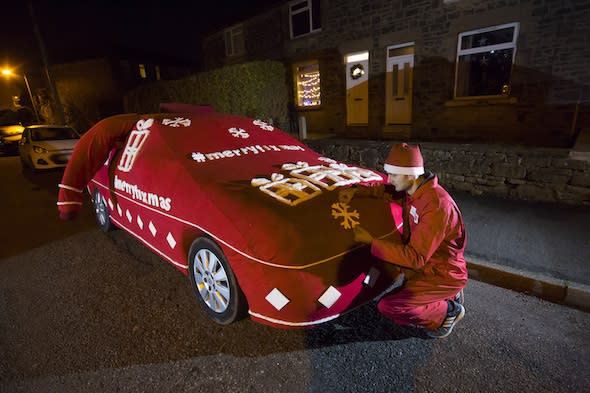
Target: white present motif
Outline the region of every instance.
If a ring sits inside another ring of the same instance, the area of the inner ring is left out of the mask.
[[[342,218],[343,219],[340,224],[346,229],[351,229],[358,225],[359,225],[360,214],[356,210],[352,211],[349,211],[349,205],[342,203],[335,203],[331,205],[332,209],[332,214],[333,218],[338,219]]]
[[[286,163],[282,165],[281,169],[284,170],[291,171],[297,169],[301,169],[309,166],[309,164],[305,162],[300,162],[302,161],[295,163]]]
[[[376,181],[381,181],[382,177],[378,174],[370,170],[356,167],[351,167],[344,164],[338,164],[332,163],[334,164],[330,164],[330,168],[337,169],[348,175],[356,177],[359,179],[359,182]]]
[[[330,158],[324,157],[319,157],[318,160],[321,161],[331,164],[335,164],[338,162],[335,160]]]
[[[136,129],[129,134],[125,148],[118,165],[118,169],[124,172],[129,172],[132,168],[135,160],[145,141],[150,133],[149,127],[153,126],[153,119],[148,119],[146,120],[139,120],[136,124]]]
[[[300,203],[313,198],[321,193],[320,189],[306,180],[293,178],[284,178],[284,176],[279,174],[273,174],[273,181],[262,178],[256,178],[251,180],[252,185],[259,188],[259,190],[267,194],[281,202],[291,206],[294,206]]]
[[[161,124],[173,127],[178,127],[182,126],[186,127],[190,126],[191,122],[191,120],[180,117],[176,117],[175,119],[163,119]]]
[[[274,127],[265,122],[261,120],[258,119],[253,121],[253,124],[258,126],[262,129],[268,131],[273,131],[274,129]]]
[[[146,130],[150,128],[153,125],[154,119],[147,119],[143,120],[144,119],[140,120],[136,123],[136,129],[141,131],[142,130]]]
[[[228,130],[233,137],[240,138],[245,138],[243,139],[249,138],[249,135],[244,129],[232,127],[233,128],[229,128]]]
[[[292,170],[290,175],[300,178],[305,179],[326,189],[331,190],[335,189],[335,188],[360,182],[361,180],[353,173],[335,169],[328,167],[319,165],[317,166],[311,166],[299,169]]]

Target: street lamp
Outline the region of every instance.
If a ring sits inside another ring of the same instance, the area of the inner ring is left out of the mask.
[[[23,73],[22,77],[23,77],[29,96],[31,100],[31,103],[33,106],[37,123],[40,123],[40,119],[38,113],[35,101],[31,91],[30,87],[26,74]],[[7,77],[14,76],[21,76],[19,75],[14,73],[9,69],[5,68],[1,70],[1,74]]]

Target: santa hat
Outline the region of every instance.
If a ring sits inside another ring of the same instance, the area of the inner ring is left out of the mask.
[[[424,174],[423,158],[418,146],[412,146],[405,143],[393,145],[384,164],[384,170],[390,174],[411,175],[418,176]]]

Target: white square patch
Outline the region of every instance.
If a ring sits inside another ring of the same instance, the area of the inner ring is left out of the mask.
[[[330,286],[323,294],[318,300],[319,302],[327,308],[329,308],[340,298],[341,294],[337,289],[332,286]]]
[[[265,299],[278,310],[281,310],[290,300],[284,295],[276,288],[274,288],[266,297]]]
[[[166,239],[173,250],[176,244],[176,241],[172,235],[173,234],[169,233],[168,234],[166,238]]]
[[[149,229],[152,234],[153,237],[154,235],[154,238],[157,232],[156,228],[155,227],[151,221],[150,220],[149,226],[148,224]]]

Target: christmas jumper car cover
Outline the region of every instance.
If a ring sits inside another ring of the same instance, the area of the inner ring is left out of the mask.
[[[276,327],[306,327],[330,320],[374,298],[390,285],[397,275],[397,268],[372,256],[368,247],[355,244],[352,228],[360,223],[380,239],[399,235],[401,224],[401,207],[378,198],[358,197],[347,203],[339,202],[339,189],[357,185],[383,185],[386,177],[379,172],[338,162],[316,152],[289,135],[264,121],[206,111],[189,111],[183,106],[184,113],[130,114],[115,116],[102,120],[81,137],[65,170],[58,194],[58,208],[62,219],[73,218],[82,206],[85,186],[93,199],[104,202],[111,222],[133,235],[185,274],[191,274],[189,252],[194,240],[205,237],[216,243],[223,253],[247,302],[248,312],[253,319]]]

